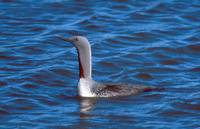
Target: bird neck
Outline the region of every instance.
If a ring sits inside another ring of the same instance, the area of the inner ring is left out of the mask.
[[[83,78],[89,78],[90,80],[92,72],[91,59],[91,48],[89,44],[81,48],[77,48],[78,53],[79,69],[79,75],[80,79]]]

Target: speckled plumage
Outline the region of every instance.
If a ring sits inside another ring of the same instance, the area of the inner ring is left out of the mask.
[[[137,85],[121,84],[105,84],[96,82],[94,86],[93,84],[92,91],[95,95],[97,97],[111,97],[124,96],[135,95],[141,92],[150,91],[154,89],[154,87],[149,87],[141,85]]]

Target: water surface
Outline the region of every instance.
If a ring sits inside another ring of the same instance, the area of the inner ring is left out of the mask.
[[[157,0],[152,1],[142,0],[112,0],[108,1],[96,0],[51,0],[30,1],[26,0],[1,0],[0,3],[0,128],[5,129],[23,129],[32,128],[37,129],[48,128],[52,129],[71,128],[138,128],[159,129],[164,128],[169,129],[196,128],[200,128],[200,36],[200,2],[197,0],[188,1],[168,0],[161,1]],[[166,89],[161,92],[150,92],[128,97],[104,99],[82,99],[77,96],[78,66],[76,50],[69,44],[59,40],[55,36],[57,35],[65,35],[66,37],[74,35],[82,35],[88,37],[92,47],[93,63],[93,76],[95,80],[103,82],[122,83],[132,83],[152,85]]]

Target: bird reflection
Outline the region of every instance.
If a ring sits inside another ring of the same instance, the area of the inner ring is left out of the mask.
[[[94,98],[81,98],[80,101],[80,112],[83,113],[87,113],[91,111],[91,108],[92,110],[96,102],[96,99]]]
[[[89,114],[89,113],[94,107],[96,103],[97,99],[95,98],[80,98],[80,117],[82,118],[86,118],[91,117]]]

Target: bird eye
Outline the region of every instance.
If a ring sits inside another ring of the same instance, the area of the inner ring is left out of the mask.
[[[78,38],[75,38],[75,41],[78,41]]]

